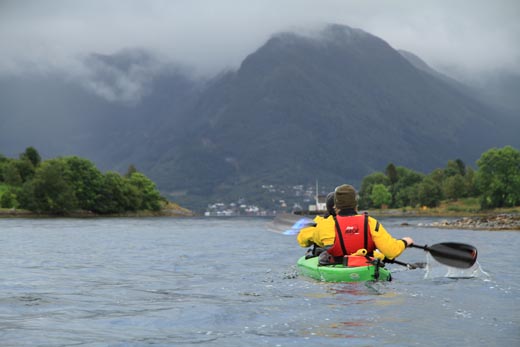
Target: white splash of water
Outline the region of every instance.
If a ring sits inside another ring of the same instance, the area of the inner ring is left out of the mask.
[[[427,254],[427,264],[425,270],[425,279],[447,278],[479,278],[485,280],[489,280],[490,276],[488,273],[483,270],[478,261],[472,266],[470,268],[464,269],[447,266],[439,263],[429,254]]]

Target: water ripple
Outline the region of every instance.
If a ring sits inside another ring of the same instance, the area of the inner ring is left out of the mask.
[[[516,253],[511,245],[518,241],[516,234],[507,232],[497,234],[479,231],[414,230],[413,238],[425,243],[452,241],[474,243],[479,250],[479,268],[469,276],[453,272],[448,277],[444,271],[434,274],[430,269],[409,270],[390,266],[394,275],[393,282],[348,284],[319,282],[299,276],[294,264],[303,251],[292,237],[270,232],[264,219],[175,219],[167,218],[121,219],[88,219],[0,220],[0,346],[8,346],[200,346],[366,346],[370,345],[401,346],[422,345],[426,335],[430,346],[465,345],[516,345],[520,323],[519,315],[520,275],[515,265]],[[406,262],[425,261],[424,253],[408,249],[403,257]],[[411,233],[410,228],[400,230],[398,221],[394,221],[396,238]],[[496,257],[496,249],[504,250]]]

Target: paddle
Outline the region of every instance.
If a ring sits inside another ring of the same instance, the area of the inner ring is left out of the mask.
[[[407,267],[407,268],[412,270],[414,269],[421,268],[425,268],[426,264],[427,263],[422,262],[414,263],[407,263],[403,262],[393,259],[392,260],[390,259],[385,258],[383,261],[385,263],[396,264]]]
[[[312,226],[316,226],[316,222],[315,221],[311,219],[306,217],[302,217],[293,224],[290,229],[285,230],[283,233],[285,235],[297,235],[300,231],[301,229]]]
[[[470,268],[477,261],[477,249],[471,245],[460,243],[448,242],[446,243],[441,243],[430,246],[424,245],[424,246],[412,244],[408,247],[418,248],[422,249],[430,253],[434,259],[443,264],[446,265],[458,268]]]

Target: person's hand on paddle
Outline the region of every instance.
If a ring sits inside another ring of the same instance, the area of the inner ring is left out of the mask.
[[[403,237],[402,240],[406,242],[406,247],[410,247],[414,242],[412,238],[410,237]]]

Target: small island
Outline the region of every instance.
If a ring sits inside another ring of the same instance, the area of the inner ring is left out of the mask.
[[[192,212],[178,205],[168,201],[161,196],[154,182],[138,171],[132,164],[124,175],[113,171],[103,173],[89,160],[75,156],[60,157],[42,161],[38,151],[32,147],[28,147],[17,159],[7,158],[0,155],[0,217],[24,217],[47,216],[85,217],[94,216],[192,216]]]

